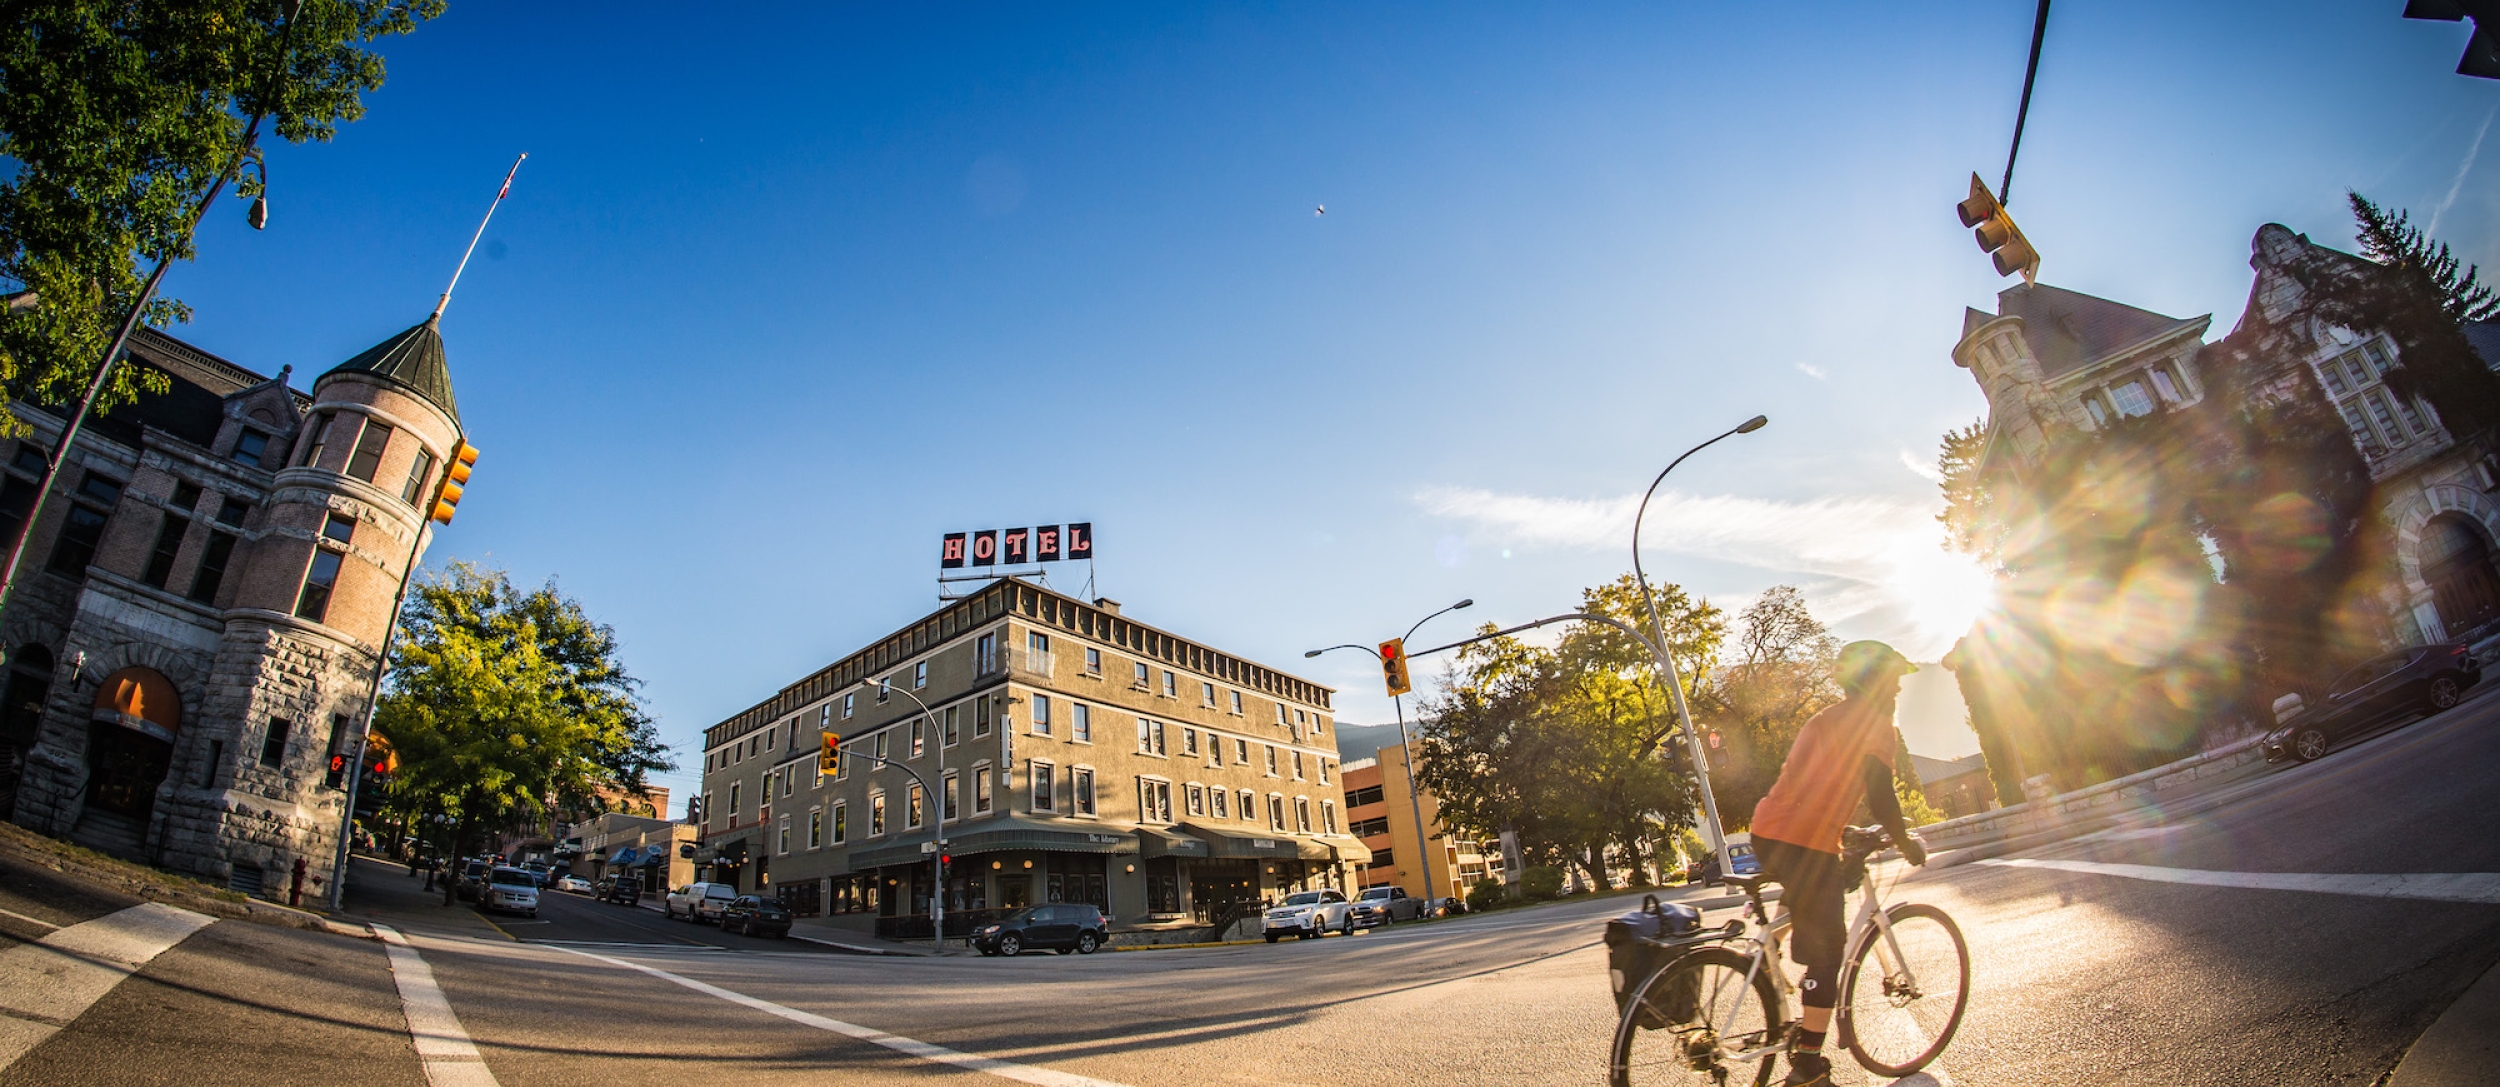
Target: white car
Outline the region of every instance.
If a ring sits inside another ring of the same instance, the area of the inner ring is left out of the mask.
[[[590,882],[577,876],[568,875],[555,880],[554,889],[561,892],[580,894],[590,894],[593,888]]]
[[[491,870],[479,900],[481,909],[517,912],[534,918],[537,914],[539,889],[532,873],[525,869],[498,867]]]
[[[1307,940],[1331,931],[1350,936],[1355,928],[1351,904],[1340,892],[1333,890],[1300,891],[1289,895],[1281,905],[1267,910],[1263,918],[1263,934],[1267,942],[1272,943],[1287,935]]]

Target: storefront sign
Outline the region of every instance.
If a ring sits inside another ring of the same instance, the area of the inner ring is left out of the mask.
[[[942,536],[941,567],[949,570],[971,566],[1020,565],[1061,561],[1090,560],[1093,556],[1093,538],[1090,522],[952,533]]]

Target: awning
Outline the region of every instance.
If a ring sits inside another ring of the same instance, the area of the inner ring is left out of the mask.
[[[638,862],[639,853],[636,847],[627,847],[619,849],[610,859],[608,863],[619,865],[632,865]]]
[[[1336,859],[1342,863],[1354,863],[1367,864],[1373,861],[1373,853],[1360,842],[1350,839],[1329,839],[1324,843],[1336,853]]]
[[[1210,848],[1208,856],[1222,858],[1296,859],[1325,862],[1334,860],[1335,854],[1325,845],[1315,841],[1274,834],[1262,835],[1185,823],[1180,828],[1207,843]]]
[[[950,854],[959,858],[985,853],[1018,850],[1103,854],[1129,854],[1141,851],[1138,836],[1085,822],[1017,817],[989,819],[953,833],[947,842]],[[852,852],[848,862],[851,872],[925,862],[926,831],[918,831],[907,841]]]
[[[1170,856],[1175,857],[1204,858],[1212,856],[1211,847],[1205,840],[1175,831],[1161,828],[1140,826],[1136,832],[1142,846],[1141,855],[1147,858]]]

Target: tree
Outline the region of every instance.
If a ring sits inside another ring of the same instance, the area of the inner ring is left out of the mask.
[[[1719,731],[1724,751],[1713,754],[1712,783],[1723,822],[1738,828],[1748,825],[1753,809],[1776,779],[1800,728],[1816,713],[1841,699],[1831,676],[1840,643],[1813,617],[1798,588],[1782,585],[1772,588],[1739,615],[1739,631],[1731,646],[1732,659],[1715,674],[1700,700],[1706,708],[1696,710]]]
[[[2395,342],[2398,357],[2383,379],[2397,394],[2427,402],[2454,439],[2468,446],[2492,441],[2500,430],[2500,377],[2464,337],[2463,322],[2500,319],[2500,297],[2478,281],[2478,268],[2462,270],[2446,244],[2433,242],[2400,211],[2391,213],[2353,191],[2349,195],[2366,261],[2314,250],[2285,269],[2305,291],[2310,312],[2323,322],[2357,331],[2383,331]]]
[[[377,710],[375,728],[401,760],[390,784],[389,804],[403,815],[419,818],[438,813],[453,821],[453,856],[465,856],[476,836],[556,813],[603,810],[613,797],[648,797],[648,775],[673,768],[619,658],[615,636],[550,584],[519,592],[503,572],[457,562],[416,585],[403,617],[388,687]]]
[[[20,291],[0,314],[0,391],[35,405],[65,403],[80,396],[143,282],[142,265],[190,257],[193,208],[209,186],[239,170],[245,119],[267,109],[275,133],[291,142],[324,141],[363,112],[361,95],[383,84],[383,59],[362,44],[410,30],[443,10],[442,0],[306,0],[289,28],[281,0],[8,0],[0,6],[0,151],[17,169],[0,187],[0,276]],[[133,366],[119,370],[95,406],[101,411],[168,388],[164,375]],[[188,317],[179,300],[159,297],[144,314],[156,327]],[[25,435],[25,422],[0,408],[0,437]],[[246,175],[240,182],[247,196],[258,183]]]
[[[2438,299],[2449,321],[2462,323],[2500,318],[2500,296],[2478,281],[2478,266],[2466,266],[2460,275],[2459,263],[2445,243],[2432,242],[2422,229],[2410,225],[2408,213],[2398,209],[2391,214],[2355,191],[2348,191],[2348,199],[2358,224],[2358,236],[2363,255],[2415,281],[2412,287]]]

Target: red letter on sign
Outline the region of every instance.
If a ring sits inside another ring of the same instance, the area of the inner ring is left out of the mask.
[[[966,533],[953,533],[943,536],[942,561],[942,568],[959,568],[965,565],[965,555]]]
[[[1055,525],[1037,527],[1034,531],[1036,538],[1037,562],[1053,562],[1061,559],[1060,528]]]
[[[978,566],[988,566],[995,565],[997,561],[997,530],[986,530],[972,534],[972,564]]]
[[[1071,560],[1090,560],[1093,556],[1093,539],[1090,523],[1073,523],[1066,526],[1066,557]]]
[[[1029,543],[1030,529],[1017,528],[1003,531],[1003,561],[1011,566],[1030,562]]]

